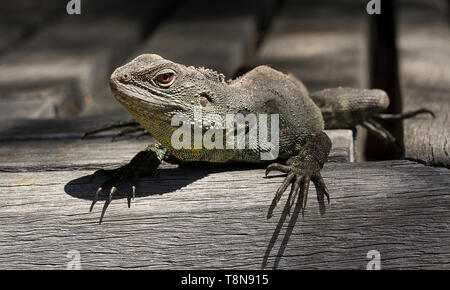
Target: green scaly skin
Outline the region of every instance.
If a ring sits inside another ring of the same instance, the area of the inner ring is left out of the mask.
[[[226,81],[223,75],[209,69],[189,67],[169,61],[157,55],[146,54],[138,57],[129,63],[116,69],[111,76],[110,84],[113,95],[159,143],[137,154],[126,166],[113,170],[99,170],[92,176],[105,175],[110,177],[97,191],[91,210],[103,189],[111,187],[110,195],[103,208],[100,222],[119,184],[128,179],[132,180],[133,196],[136,188],[134,184],[139,177],[145,175],[154,175],[162,161],[173,163],[206,162],[211,163],[246,162],[255,163],[268,162],[260,159],[261,148],[257,146],[244,150],[232,149],[174,149],[171,144],[171,137],[176,128],[170,125],[172,117],[178,113],[182,113],[193,119],[195,109],[200,108],[204,114],[217,114],[220,118],[219,122],[224,122],[226,114],[279,114],[279,160],[284,160],[296,155],[293,165],[274,163],[267,166],[266,175],[274,170],[286,173],[286,177],[276,193],[268,214],[268,218],[287,187],[291,184],[291,197],[289,201],[292,206],[297,197],[305,209],[310,181],[314,183],[320,199],[326,196],[329,202],[329,194],[320,172],[327,159],[331,146],[331,141],[323,131],[326,123],[328,128],[347,127],[367,120],[370,115],[385,109],[388,104],[388,97],[383,91],[340,88],[321,91],[310,95],[302,82],[291,75],[284,74],[267,66],[260,66],[234,80]]]

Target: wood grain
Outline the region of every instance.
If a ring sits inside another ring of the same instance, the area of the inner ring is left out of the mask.
[[[303,81],[310,91],[314,91],[331,87],[346,86],[361,88],[366,88],[368,80],[367,29],[367,20],[364,6],[354,1],[331,1],[327,0],[313,1],[303,1],[287,0],[275,17],[261,46],[249,66],[268,65],[280,70],[290,72]]]
[[[24,0],[18,0],[14,1],[0,1],[0,11],[2,12],[2,16],[0,20],[0,52],[15,49],[27,35],[32,33],[55,18],[57,14],[61,11],[60,7],[62,7],[60,1],[56,0],[49,0],[44,2]]]
[[[132,136],[112,142],[112,137],[108,136],[103,138],[91,138],[83,140],[79,139],[48,139],[16,141],[0,141],[0,171],[16,172],[25,171],[43,171],[92,169],[102,169],[124,165],[134,156],[148,146],[156,142],[154,138],[150,137],[143,137],[137,140]],[[327,133],[330,137],[332,141],[332,147],[329,157],[329,161],[334,162],[353,162],[353,143],[352,132],[349,130],[328,130]]]
[[[44,4],[33,1],[18,1],[14,4],[1,4],[6,17],[0,21],[14,27],[18,25],[34,26],[35,33],[28,32],[11,49],[0,55],[0,95],[11,94],[20,95],[31,90],[37,95],[56,86],[62,86],[57,97],[48,97],[43,104],[48,103],[46,111],[54,109],[57,113],[52,115],[40,113],[43,107],[35,105],[36,98],[28,98],[31,102],[25,103],[10,102],[9,109],[23,113],[20,117],[65,117],[79,114],[82,109],[107,98],[108,102],[102,106],[104,111],[118,106],[110,95],[108,81],[111,72],[136,48],[146,29],[152,28],[156,18],[160,18],[170,1],[154,3],[146,3],[142,1],[126,3],[116,0],[107,1],[103,0],[91,1],[82,7],[82,15],[67,15],[65,2],[52,0]],[[41,18],[45,18],[52,10],[57,12],[50,25],[43,25]],[[6,36],[15,32],[11,28]],[[90,110],[92,114],[100,111]],[[0,51],[2,48],[2,41],[0,41]],[[33,105],[37,110],[32,111]],[[30,107],[29,111],[23,108]]]
[[[448,1],[418,1],[413,3],[409,2],[404,2],[400,5],[399,32],[398,36],[401,91],[404,111],[409,111],[421,108],[426,108],[433,111],[436,116],[435,120],[429,116],[422,116],[410,119],[404,121],[404,141],[406,158],[416,160],[430,165],[450,167],[450,44],[447,7]]]
[[[26,119],[13,119],[3,120],[0,124],[0,141],[23,140],[35,140],[58,139],[80,139],[86,132],[104,127],[113,124],[124,121],[129,121],[133,119],[131,115],[125,111],[119,114],[98,116],[99,115],[89,116],[84,116],[60,119],[38,119],[34,120]],[[117,131],[101,133],[97,136],[112,136],[112,134],[117,133]]]
[[[0,174],[0,269],[64,269],[70,260],[66,255],[72,249],[81,253],[81,268],[87,269],[260,269],[263,264],[268,268],[291,269],[365,269],[368,261],[366,255],[369,250],[377,250],[381,253],[381,269],[450,269],[450,251],[449,211],[450,207],[450,170],[430,167],[408,161],[381,162],[326,164],[322,174],[331,192],[332,201],[323,217],[319,215],[314,189],[310,188],[309,202],[304,218],[295,219],[298,211],[280,221],[287,195],[283,197],[272,219],[266,220],[267,210],[275,191],[282,180],[282,175],[263,179],[264,168],[165,168],[158,178],[143,179],[138,185],[137,196],[128,210],[124,196],[130,189],[124,186],[110,205],[103,224],[97,224],[102,204],[97,204],[92,214],[87,212],[96,187],[102,180],[89,185],[88,176],[92,171],[67,171]],[[290,217],[297,221],[294,228]]]
[[[173,16],[159,26],[157,31],[148,38],[134,55],[138,55],[142,53],[156,53],[169,60],[188,66],[192,65],[196,67],[203,66],[220,72],[231,78],[254,50],[257,40],[255,36],[258,29],[258,22],[268,10],[264,8],[273,4],[271,0],[257,1],[239,1],[235,0],[224,2],[218,2],[211,6],[209,1],[201,0],[183,2]]]

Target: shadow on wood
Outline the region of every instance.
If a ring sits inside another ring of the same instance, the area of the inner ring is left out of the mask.
[[[138,183],[136,190],[136,197],[146,197],[152,195],[160,195],[175,191],[188,185],[201,178],[205,177],[209,172],[204,170],[191,171],[187,171],[180,168],[162,168],[159,171],[159,176],[149,178],[144,183]],[[88,200],[93,200],[96,191],[92,192],[92,188],[97,189],[108,177],[97,177],[90,183],[89,181],[92,175],[86,175],[72,180],[65,185],[64,189],[66,193],[73,197]],[[127,182],[120,184],[116,195],[114,195],[114,199],[120,199],[125,198],[131,194],[131,188],[130,183],[128,180]],[[109,194],[110,187],[103,190],[104,194],[101,197],[104,201]],[[183,178],[177,179],[168,177],[171,176],[183,176]],[[164,176],[163,181],[158,177],[160,176]]]
[[[189,164],[176,167],[162,168],[159,171],[158,176],[149,178],[144,181],[138,183],[136,190],[136,198],[141,198],[153,195],[161,195],[179,190],[210,174],[215,174],[227,171],[237,171],[249,169],[258,169],[266,167],[262,164],[240,164],[236,165],[222,164],[204,164],[200,167]],[[283,256],[293,230],[297,221],[301,208],[301,202],[302,198],[301,193],[291,214],[289,208],[292,197],[292,193],[289,194],[278,222],[266,249],[261,267],[263,269],[267,267],[270,254],[279,237],[288,216],[290,216],[285,233],[279,248],[272,268],[277,269],[280,261]],[[90,182],[91,175],[86,175],[69,181],[64,187],[64,191],[72,197],[87,200],[93,200],[95,196],[95,191],[107,177],[99,177]],[[129,197],[133,193],[129,181],[118,186],[117,194],[113,195],[115,201]],[[98,200],[105,200],[104,212],[108,206],[110,187],[104,189]],[[324,204],[323,195],[318,196],[319,207],[324,211]],[[277,174],[265,178],[265,179],[278,178],[286,175],[284,174]],[[310,194],[315,194],[315,192],[310,192]]]
[[[302,211],[302,218],[304,213],[304,209],[302,209],[302,205],[303,195],[301,188],[298,196],[297,201],[287,226],[286,231],[275,259],[272,269],[277,269],[280,261],[283,256],[293,230],[297,221],[300,211]],[[291,191],[289,194],[278,222],[270,240],[267,248],[264,255],[263,260],[261,267],[262,269],[266,268],[270,254],[274,246],[277,241],[282,228],[285,222],[287,217],[290,216],[292,200],[294,198]],[[319,209],[322,216],[325,212],[324,193],[314,184],[318,202]],[[272,212],[274,209],[272,204],[269,209],[269,213],[268,216],[272,216]],[[279,177],[279,175],[275,176],[265,177],[268,178]]]
[[[291,202],[292,194],[290,193],[280,217],[280,218],[274,231],[264,255],[263,260],[261,267],[262,269],[266,268],[270,254],[274,246],[278,239],[279,235],[289,213],[289,205]],[[282,241],[274,262],[273,269],[277,269],[280,261],[283,256],[284,252],[286,248],[294,227],[298,218],[299,213],[301,208],[301,199],[299,198],[293,212],[292,216],[289,221],[284,237]]]

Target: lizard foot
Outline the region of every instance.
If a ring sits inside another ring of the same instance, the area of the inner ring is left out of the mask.
[[[131,180],[131,185],[132,193],[127,196],[128,207],[130,207],[131,199],[135,197],[136,187],[136,183],[139,178],[146,175],[151,176],[155,175],[157,171],[156,171],[161,162],[156,153],[148,148],[148,149],[140,152],[127,164],[116,169],[108,170],[101,169],[96,171],[90,178],[90,183],[96,176],[106,176],[108,178],[97,190],[94,198],[90,207],[90,213],[98,200],[100,193],[105,189],[110,187],[109,198],[105,201],[99,223],[101,223],[107,208],[117,190],[118,186],[127,180]]]
[[[131,200],[135,198],[136,187],[135,184],[138,178],[138,177],[129,166],[130,164],[126,165],[116,169],[108,170],[101,169],[94,172],[90,179],[91,183],[95,177],[104,176],[109,178],[99,186],[97,190],[94,198],[90,207],[90,212],[92,211],[95,204],[98,201],[100,193],[106,188],[110,188],[110,191],[108,199],[105,202],[102,212],[99,223],[101,223],[107,208],[111,202],[114,195],[117,191],[118,186],[125,181],[132,178],[131,190],[132,188],[132,193],[127,196],[128,208],[131,204]]]
[[[267,218],[271,218],[274,210],[282,195],[291,183],[290,199],[288,199],[289,205],[289,212],[292,207],[298,195],[299,202],[301,202],[302,216],[304,216],[304,212],[306,205],[310,181],[313,181],[318,195],[321,214],[324,214],[325,210],[323,199],[324,194],[327,198],[328,204],[330,201],[329,194],[326,186],[320,173],[320,166],[317,161],[303,160],[294,162],[291,166],[283,165],[276,163],[269,165],[266,170],[265,175],[267,176],[270,171],[280,171],[287,174],[287,175],[283,182],[276,192],[274,198],[267,214]]]

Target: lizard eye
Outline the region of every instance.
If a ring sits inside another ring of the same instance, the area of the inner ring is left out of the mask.
[[[171,85],[173,83],[174,79],[174,73],[170,72],[164,72],[166,73],[162,73],[156,76],[155,80],[157,83],[159,85],[163,87],[167,87]]]

